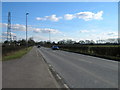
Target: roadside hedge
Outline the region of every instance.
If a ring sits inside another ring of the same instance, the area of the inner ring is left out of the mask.
[[[25,46],[19,46],[9,45],[5,45],[7,46],[2,46],[2,56],[7,55],[7,54],[21,49],[25,48]]]
[[[93,46],[87,45],[59,45],[59,47],[63,50],[71,51],[74,52],[88,54],[92,55],[96,55],[106,57],[116,57],[120,58],[120,51],[119,53],[120,49],[120,48],[119,44],[118,46],[112,45],[114,46],[110,45],[112,46],[107,45],[109,46],[105,45],[101,46],[97,45]]]

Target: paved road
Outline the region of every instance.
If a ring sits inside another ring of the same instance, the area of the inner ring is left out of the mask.
[[[38,50],[38,48],[37,50],[35,46],[30,52],[21,58],[19,59],[7,61],[4,61],[2,64],[2,87],[5,88],[57,88],[59,87],[56,81],[52,75],[49,71],[47,66],[40,54]]]
[[[69,52],[58,50],[52,50],[49,48],[47,48],[41,47],[39,50],[48,63],[50,63],[53,67],[60,75],[61,76],[65,79],[66,83],[72,88],[117,88],[118,86],[118,62],[114,61],[112,61],[95,57],[79,54]]]

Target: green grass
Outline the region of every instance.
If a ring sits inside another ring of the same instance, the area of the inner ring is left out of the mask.
[[[2,61],[12,60],[15,59],[20,58],[27,53],[33,48],[31,47],[29,47],[26,51],[26,48],[24,49],[19,50],[11,53],[6,56],[4,56],[2,57]]]

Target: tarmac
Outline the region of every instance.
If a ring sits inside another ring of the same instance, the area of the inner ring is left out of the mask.
[[[5,61],[2,62],[2,88],[59,88],[59,86],[56,80],[51,73],[48,66],[45,62],[43,58],[39,52],[37,48],[38,47],[33,47],[33,49],[28,53],[22,57],[23,58],[13,60]]]

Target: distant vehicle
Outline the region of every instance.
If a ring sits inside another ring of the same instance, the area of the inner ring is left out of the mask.
[[[57,46],[52,46],[52,50],[59,50],[59,47]]]
[[[42,46],[38,45],[37,48],[40,48]]]

